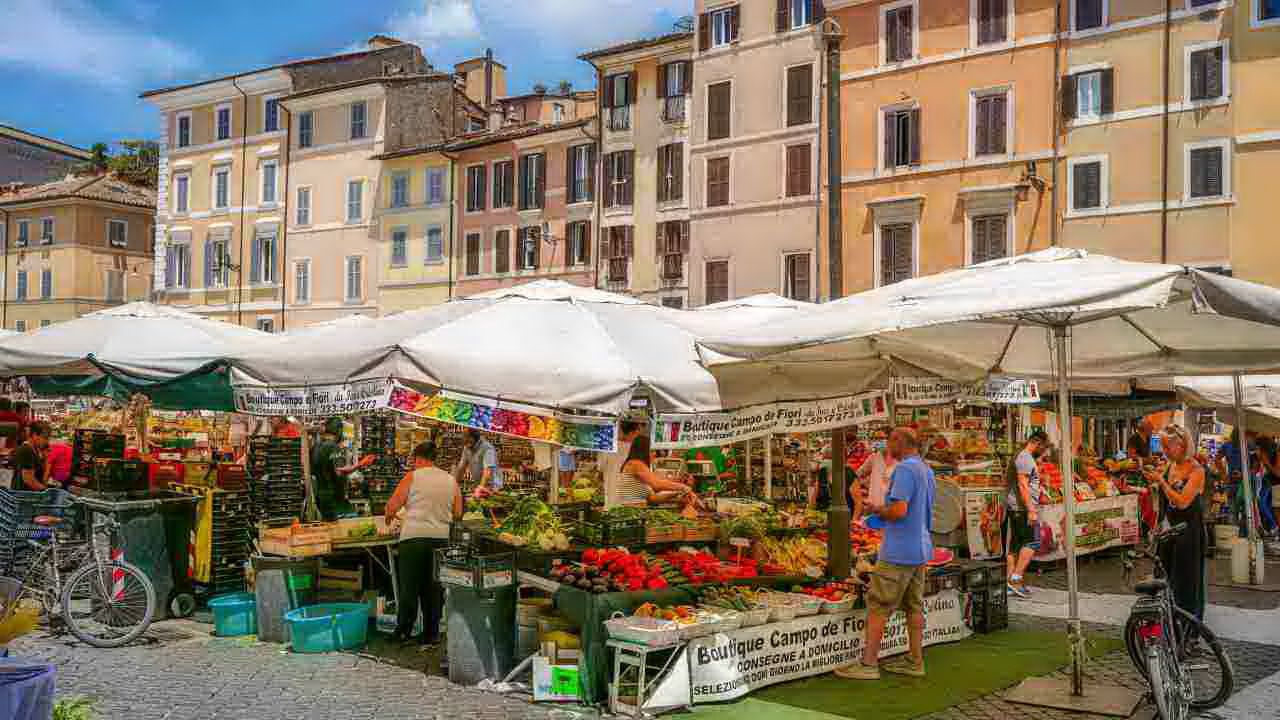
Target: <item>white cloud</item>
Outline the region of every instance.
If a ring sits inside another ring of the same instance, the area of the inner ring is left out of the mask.
[[[196,68],[198,58],[189,50],[162,38],[109,18],[82,0],[4,0],[0,5],[0,26],[9,29],[0,45],[0,64],[14,64],[86,80],[102,85],[134,88],[142,81],[172,77]]]
[[[389,22],[389,33],[400,39],[418,44],[428,52],[448,42],[477,38],[481,36],[480,25],[471,0],[427,0],[424,10],[420,12],[411,12],[395,16]]]

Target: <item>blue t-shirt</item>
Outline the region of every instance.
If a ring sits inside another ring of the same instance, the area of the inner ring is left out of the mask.
[[[927,563],[933,557],[933,547],[931,538],[932,518],[935,490],[935,479],[933,471],[916,455],[898,463],[893,470],[890,488],[886,498],[886,505],[905,501],[908,506],[907,514],[899,520],[886,522],[879,559],[896,565],[917,566]]]

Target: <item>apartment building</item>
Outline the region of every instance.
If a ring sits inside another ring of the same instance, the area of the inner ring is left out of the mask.
[[[802,300],[817,299],[815,270],[821,260],[820,211],[818,173],[822,143],[819,105],[823,68],[820,27],[825,11],[822,0],[698,0],[696,38],[693,53],[692,110],[690,115],[689,184],[691,227],[689,298],[693,306],[764,292],[772,292]]]
[[[592,248],[595,236],[595,185],[591,159],[596,142],[590,117],[560,124],[517,124],[465,135],[448,144],[445,150],[454,157],[456,177],[454,190],[458,232],[451,268],[454,295],[464,296],[542,278],[554,278],[589,286],[595,283],[596,269]]]
[[[1231,25],[1230,80],[1233,88],[1245,91],[1232,93],[1234,154],[1232,158],[1233,181],[1231,194],[1237,203],[1232,212],[1231,270],[1235,276],[1280,287],[1280,265],[1277,261],[1271,230],[1275,222],[1275,194],[1272,190],[1280,160],[1280,95],[1275,89],[1280,73],[1280,3],[1275,0],[1238,0],[1227,18]]]
[[[0,243],[5,248],[3,300],[0,310],[0,323],[4,328],[22,331],[64,321],[125,302],[147,299],[150,294],[155,193],[108,175],[73,177],[0,194]]]
[[[444,148],[444,142],[376,156],[381,162],[380,194],[373,215],[379,233],[378,252],[382,265],[379,269],[379,309],[382,315],[445,302],[452,296],[453,282],[451,259],[454,244],[455,198],[455,164]]]
[[[672,307],[686,307],[689,303],[690,204],[688,198],[689,118],[692,83],[692,32],[678,32],[654,38],[635,41],[583,54],[580,58],[594,65],[603,101],[595,133],[601,138],[599,154],[603,182],[599,198],[601,210],[601,286]]]
[[[1047,179],[1051,171],[1054,142],[1054,3],[1003,0],[939,3],[904,0],[854,3],[828,0],[828,11],[845,34],[841,49],[843,272],[845,294],[1048,246],[1052,221],[1052,199]]]
[[[34,185],[61,179],[77,165],[92,159],[89,151],[49,138],[8,126],[0,125],[0,185]]]

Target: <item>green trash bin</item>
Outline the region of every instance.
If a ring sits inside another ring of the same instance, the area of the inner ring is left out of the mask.
[[[316,604],[320,571],[320,559],[316,557],[294,558],[254,555],[252,558],[256,604],[258,639],[264,642],[290,643],[289,627],[284,615],[295,609]]]
[[[514,668],[517,633],[516,621],[517,587],[515,580],[515,559],[513,553],[482,554],[467,546],[451,546],[437,552],[437,580],[446,587],[446,647],[449,660],[449,680],[454,683],[472,686],[485,679],[501,680]]]

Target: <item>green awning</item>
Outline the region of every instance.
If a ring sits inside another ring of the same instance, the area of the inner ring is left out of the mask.
[[[161,381],[147,380],[116,372],[104,367],[101,375],[49,376],[28,376],[27,380],[34,394],[41,396],[68,396],[83,395],[108,397],[125,404],[133,395],[141,393],[149,398],[154,408],[166,410],[209,410],[231,412],[235,407],[228,369],[224,363],[214,363],[180,376]]]

